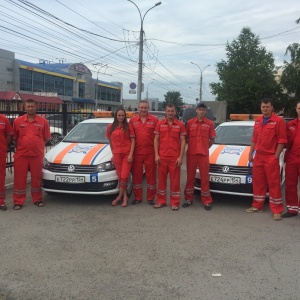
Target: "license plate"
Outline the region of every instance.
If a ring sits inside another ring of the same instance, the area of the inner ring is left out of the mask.
[[[65,183],[76,184],[85,183],[85,177],[83,176],[66,176],[56,175],[55,177],[55,181],[61,183]]]
[[[238,177],[221,176],[210,175],[210,181],[213,182],[229,184],[240,184],[240,178]]]

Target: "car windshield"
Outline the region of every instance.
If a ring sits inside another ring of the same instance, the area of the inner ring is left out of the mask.
[[[108,140],[106,137],[106,131],[108,124],[109,123],[81,123],[73,129],[66,137],[62,142],[94,143],[108,144]]]
[[[253,125],[244,125],[240,126],[220,126],[216,129],[216,133],[215,144],[236,145],[251,145],[251,140],[253,132]]]

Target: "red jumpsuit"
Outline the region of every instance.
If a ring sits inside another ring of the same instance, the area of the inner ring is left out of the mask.
[[[269,187],[269,202],[271,210],[273,214],[281,214],[283,210],[283,205],[281,191],[280,173],[279,160],[274,156],[278,144],[285,144],[287,141],[285,121],[281,118],[272,113],[270,119],[263,125],[263,117],[256,119],[254,127],[252,142],[255,143],[255,147],[256,153],[253,162],[253,199],[252,206],[261,210],[263,209],[264,202],[267,190]]]
[[[197,167],[199,168],[201,180],[201,200],[204,205],[211,203],[212,199],[209,188],[209,146],[210,139],[215,137],[216,135],[213,122],[206,118],[203,119],[203,121],[199,121],[197,117],[196,117],[188,121],[186,129],[188,139],[187,162],[186,164],[187,168],[187,180],[184,193],[185,200],[193,201],[194,197],[194,187],[195,175]]]
[[[287,139],[288,139],[286,155],[285,154],[286,163],[285,174],[286,178],[285,185],[285,193],[287,210],[292,214],[299,214],[299,202],[300,198],[298,198],[298,181],[300,178],[300,120],[294,119],[287,124]]]
[[[129,124],[129,132],[124,131],[123,127],[117,127],[111,134],[110,131],[112,124],[109,124],[107,128],[106,136],[110,141],[112,148],[113,158],[113,162],[115,166],[120,183],[120,187],[125,189],[127,188],[127,184],[130,174],[132,163],[128,163],[128,157],[130,152],[131,146],[131,138],[135,136],[131,124]]]
[[[180,167],[176,166],[176,161],[180,155],[181,145],[181,136],[186,136],[185,125],[180,121],[174,118],[173,124],[170,126],[166,118],[158,122],[155,129],[154,133],[159,136],[159,152],[160,162],[158,166],[158,182],[157,199],[156,203],[164,205],[166,204],[166,199],[167,193],[166,189],[167,185],[167,178],[168,172],[170,179],[170,206],[179,206],[180,202]]]
[[[14,157],[14,180],[13,197],[15,205],[23,205],[26,198],[26,188],[27,176],[29,169],[31,174],[31,191],[32,199],[34,203],[41,201],[42,197],[41,183],[42,179],[42,167],[45,148],[45,143],[51,138],[48,120],[42,117],[37,115],[31,123],[28,119],[27,114],[15,119],[13,124],[14,138],[17,143],[17,148]]]
[[[0,206],[5,205],[5,186],[6,166],[7,146],[7,138],[9,135],[13,135],[13,130],[11,125],[9,121],[5,116],[0,114]]]
[[[156,166],[155,162],[154,141],[154,130],[158,120],[154,115],[148,114],[146,121],[143,123],[139,115],[132,117],[129,122],[132,124],[135,136],[135,147],[134,152],[132,169],[133,181],[133,188],[135,200],[142,201],[143,192],[142,187],[143,170],[143,166],[145,166],[145,172],[147,183],[147,200],[151,201],[155,198],[156,192]]]

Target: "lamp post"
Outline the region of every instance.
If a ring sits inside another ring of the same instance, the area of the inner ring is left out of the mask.
[[[153,83],[155,83],[153,81],[147,85],[147,92],[146,96],[147,102],[149,98],[148,97],[148,87]]]
[[[144,42],[143,37],[144,37],[143,24],[146,14],[152,9],[161,4],[161,2],[157,2],[154,6],[148,9],[142,17],[139,7],[131,0],[126,0],[128,1],[135,5],[138,10],[140,16],[141,26],[140,30],[139,47],[139,55],[138,72],[138,76],[137,95],[137,99],[139,103],[141,101],[142,83],[142,76],[143,58],[143,46]]]
[[[199,68],[200,72],[200,80],[199,84],[200,82],[199,97],[199,102],[202,102],[202,90],[203,78],[202,74],[204,70],[205,69],[211,65],[209,65],[205,66],[202,70],[201,68],[198,64],[191,62],[191,64],[193,64],[197,66]]]

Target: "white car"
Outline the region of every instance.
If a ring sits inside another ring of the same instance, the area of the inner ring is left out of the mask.
[[[209,149],[210,171],[209,169],[210,190],[211,192],[245,196],[253,196],[252,177],[252,166],[248,160],[254,125],[254,121],[232,121],[223,123],[217,127],[216,132],[217,136],[214,143]],[[280,159],[281,182],[284,183],[285,176],[284,169],[284,150],[281,154]],[[199,170],[197,170],[195,181],[195,190],[200,190],[201,182]]]
[[[87,194],[100,195],[104,195],[115,194],[119,192],[118,177],[114,165],[111,160],[112,156],[111,150],[108,141],[105,136],[107,127],[114,120],[111,118],[98,118],[86,120],[77,125],[61,142],[45,154],[43,168],[43,181],[42,186],[43,190],[49,193]],[[132,189],[132,182],[130,177],[128,185],[128,193],[130,196]]]

